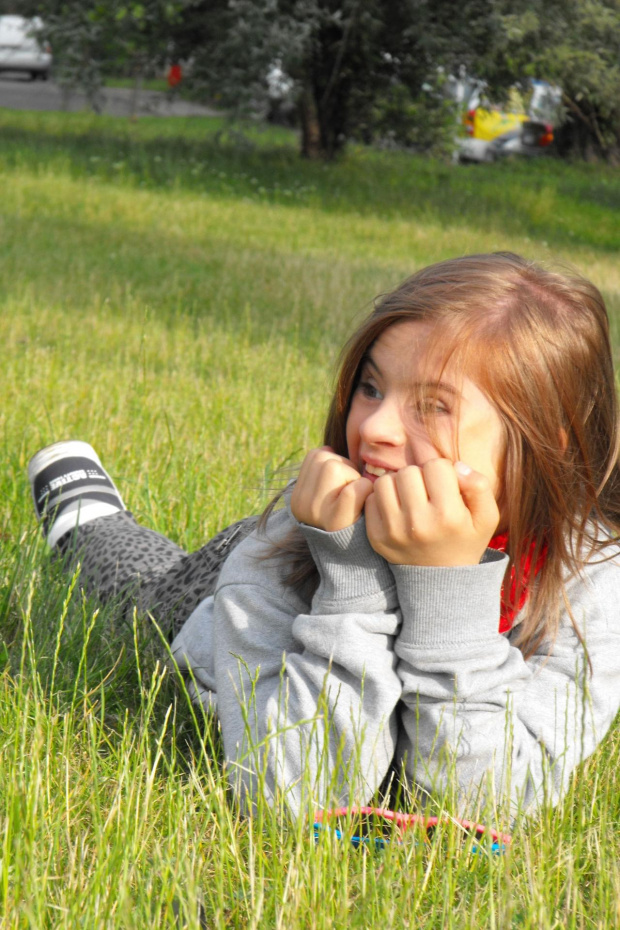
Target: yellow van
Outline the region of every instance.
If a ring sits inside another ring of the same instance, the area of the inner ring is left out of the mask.
[[[535,155],[543,153],[553,142],[553,125],[557,122],[562,91],[544,81],[533,80],[528,83],[525,94],[516,87],[511,89],[508,102],[502,106],[497,106],[490,102],[486,96],[484,85],[478,84],[472,92],[463,111],[461,132],[456,143],[460,160],[481,161],[492,161],[509,154]]]

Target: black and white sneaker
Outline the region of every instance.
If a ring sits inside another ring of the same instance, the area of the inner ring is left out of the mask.
[[[126,509],[114,483],[103,467],[95,451],[88,443],[80,441],[59,441],[38,451],[29,462],[28,473],[36,512],[50,547],[54,547],[60,538],[76,527],[99,517],[106,516]]]

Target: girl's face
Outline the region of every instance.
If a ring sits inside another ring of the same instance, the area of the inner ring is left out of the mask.
[[[435,363],[426,355],[431,325],[415,320],[391,325],[374,343],[362,365],[359,383],[353,395],[346,428],[348,455],[363,476],[374,482],[379,475],[411,465],[423,466],[427,461],[440,457],[460,460],[489,478],[497,501],[502,487],[504,450],[505,446],[503,424],[497,411],[480,389],[469,378],[451,372],[449,363],[443,370],[439,360]],[[504,527],[506,515],[502,514],[500,528]],[[428,427],[432,421],[432,438]]]

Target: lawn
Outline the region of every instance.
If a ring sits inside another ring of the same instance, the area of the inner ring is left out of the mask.
[[[0,369],[0,436],[7,466],[0,476],[0,818],[0,925],[4,928],[89,928],[198,927],[197,901],[202,901],[207,927],[606,928],[620,924],[620,741],[615,730],[575,777],[567,801],[516,825],[512,849],[502,857],[476,852],[450,823],[428,843],[410,841],[367,853],[328,839],[315,846],[308,824],[265,809],[250,821],[235,811],[220,769],[217,726],[196,713],[161,662],[166,650],[146,618],[125,618],[86,599],[45,552],[35,525],[26,476],[27,459],[42,445],[69,436],[92,442],[137,518],[192,550],[227,523],[261,509],[281,480],[277,471],[319,443],[338,347],[375,297],[427,262],[466,252],[510,249],[540,260],[567,263],[591,277],[608,298],[616,349],[620,349],[620,175],[611,169],[547,161],[468,167],[438,164],[408,155],[355,148],[331,166],[301,162],[290,132],[251,124],[234,130],[219,120],[144,119],[136,123],[82,114],[0,113],[0,336],[5,361]]]

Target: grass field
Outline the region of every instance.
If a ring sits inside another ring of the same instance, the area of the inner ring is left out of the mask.
[[[620,741],[615,730],[576,775],[566,802],[516,826],[512,850],[501,858],[473,852],[451,825],[429,842],[393,844],[381,853],[355,851],[348,843],[314,843],[308,826],[263,809],[251,822],[235,812],[218,766],[218,730],[195,713],[160,661],[165,651],[143,617],[130,622],[86,599],[45,554],[34,523],[25,469],[38,447],[64,437],[86,438],[96,447],[136,517],[191,550],[232,520],[263,508],[281,465],[297,461],[320,437],[336,354],[346,334],[379,294],[427,262],[466,252],[511,249],[537,259],[567,262],[590,276],[609,299],[616,349],[620,350],[620,177],[615,170],[544,161],[475,167],[440,165],[406,155],[354,149],[333,166],[301,163],[289,132],[252,126],[234,131],[216,120],[146,120],[134,124],[80,114],[31,114],[0,111],[0,336],[4,358],[0,373],[0,437],[6,466],[0,475],[0,818],[0,925],[4,928],[89,928],[198,927],[197,902],[201,900],[207,927],[607,928],[620,925]]]

